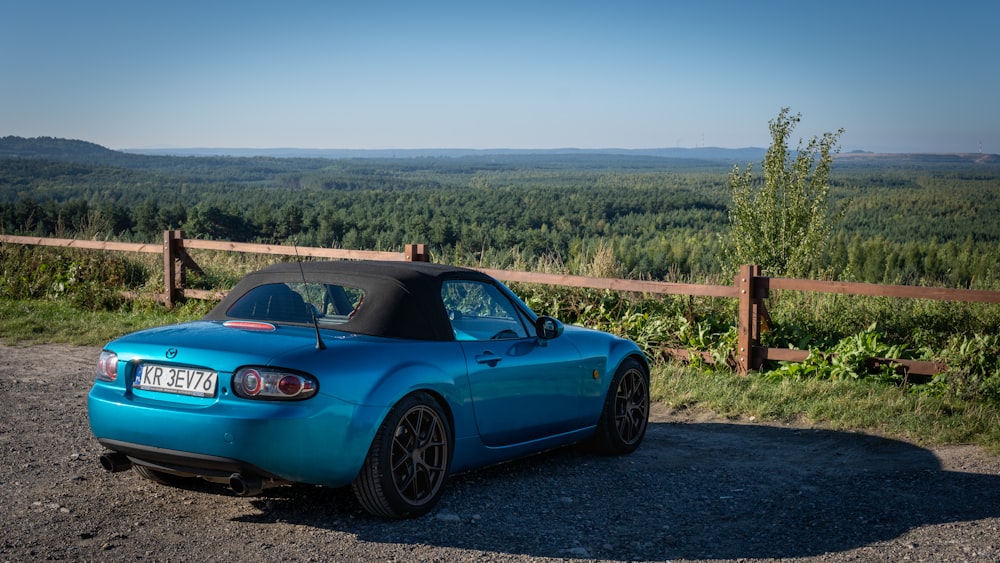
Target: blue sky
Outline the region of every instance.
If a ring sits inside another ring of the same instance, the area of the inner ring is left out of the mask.
[[[545,1],[279,1],[0,0],[0,135],[47,136],[87,140],[113,149],[162,147],[433,148],[553,148],[766,147],[770,141],[767,125],[784,106],[803,116],[792,141],[844,128],[842,149],[893,152],[979,152],[1000,153],[1000,1],[898,2],[874,0],[830,2],[686,0]]]

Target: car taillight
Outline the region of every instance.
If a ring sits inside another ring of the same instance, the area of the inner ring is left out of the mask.
[[[117,371],[118,357],[114,352],[106,351],[102,351],[98,359],[97,368],[97,379],[99,380],[111,382],[115,380],[117,376]]]
[[[249,367],[240,369],[234,374],[232,388],[237,395],[245,398],[277,400],[299,400],[309,398],[315,394],[317,386],[315,380],[309,376],[302,374],[270,369]]]
[[[241,394],[248,396],[255,396],[259,394],[263,387],[263,379],[260,373],[255,370],[246,370],[242,375],[239,381],[239,387],[242,392]]]
[[[279,379],[277,386],[279,391],[288,396],[294,396],[300,393],[304,387],[302,379],[296,376],[286,376]]]

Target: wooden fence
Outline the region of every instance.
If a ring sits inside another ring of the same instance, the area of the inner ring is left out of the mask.
[[[1000,303],[1000,291],[987,291],[780,278],[765,277],[758,265],[743,265],[732,285],[710,285],[602,278],[489,269],[480,270],[502,281],[530,283],[642,293],[731,298],[738,300],[736,368],[741,373],[760,368],[766,360],[804,361],[809,351],[760,346],[761,322],[768,318],[765,302],[772,290],[784,290],[904,298],[991,303]],[[0,235],[0,243],[50,246],[97,250],[163,254],[164,292],[157,298],[170,307],[180,298],[221,299],[225,292],[188,289],[184,287],[186,270],[201,270],[186,252],[195,249],[332,259],[359,259],[405,261],[428,261],[427,245],[421,244],[406,245],[403,252],[391,252],[317,248],[185,239],[181,230],[164,231],[162,245]],[[935,362],[882,358],[872,358],[875,363],[894,362],[908,373],[926,375],[937,373],[945,367]],[[690,359],[688,350],[666,349],[667,354],[680,359]]]

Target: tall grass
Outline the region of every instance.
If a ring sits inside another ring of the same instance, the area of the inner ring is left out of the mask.
[[[147,301],[139,301],[115,310],[79,309],[67,300],[20,300],[0,298],[0,341],[12,345],[26,345],[52,343],[60,343],[84,346],[100,346],[117,337],[137,330],[195,319],[204,315],[208,309],[206,302],[191,301],[168,311],[158,304]]]
[[[1000,454],[1000,404],[967,399],[951,395],[915,393],[905,387],[885,385],[873,380],[856,380],[784,379],[777,381],[756,373],[741,377],[731,372],[710,372],[674,363],[665,363],[654,367],[651,383],[651,394],[654,399],[678,410],[705,409],[727,418],[745,421],[773,421],[849,431],[863,431],[907,440],[926,446],[949,444],[978,444],[993,454]]]

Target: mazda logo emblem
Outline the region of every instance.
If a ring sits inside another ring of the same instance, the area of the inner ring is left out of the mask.
[[[169,348],[166,352],[166,358],[171,359],[175,358],[178,354],[178,350],[175,348]]]

